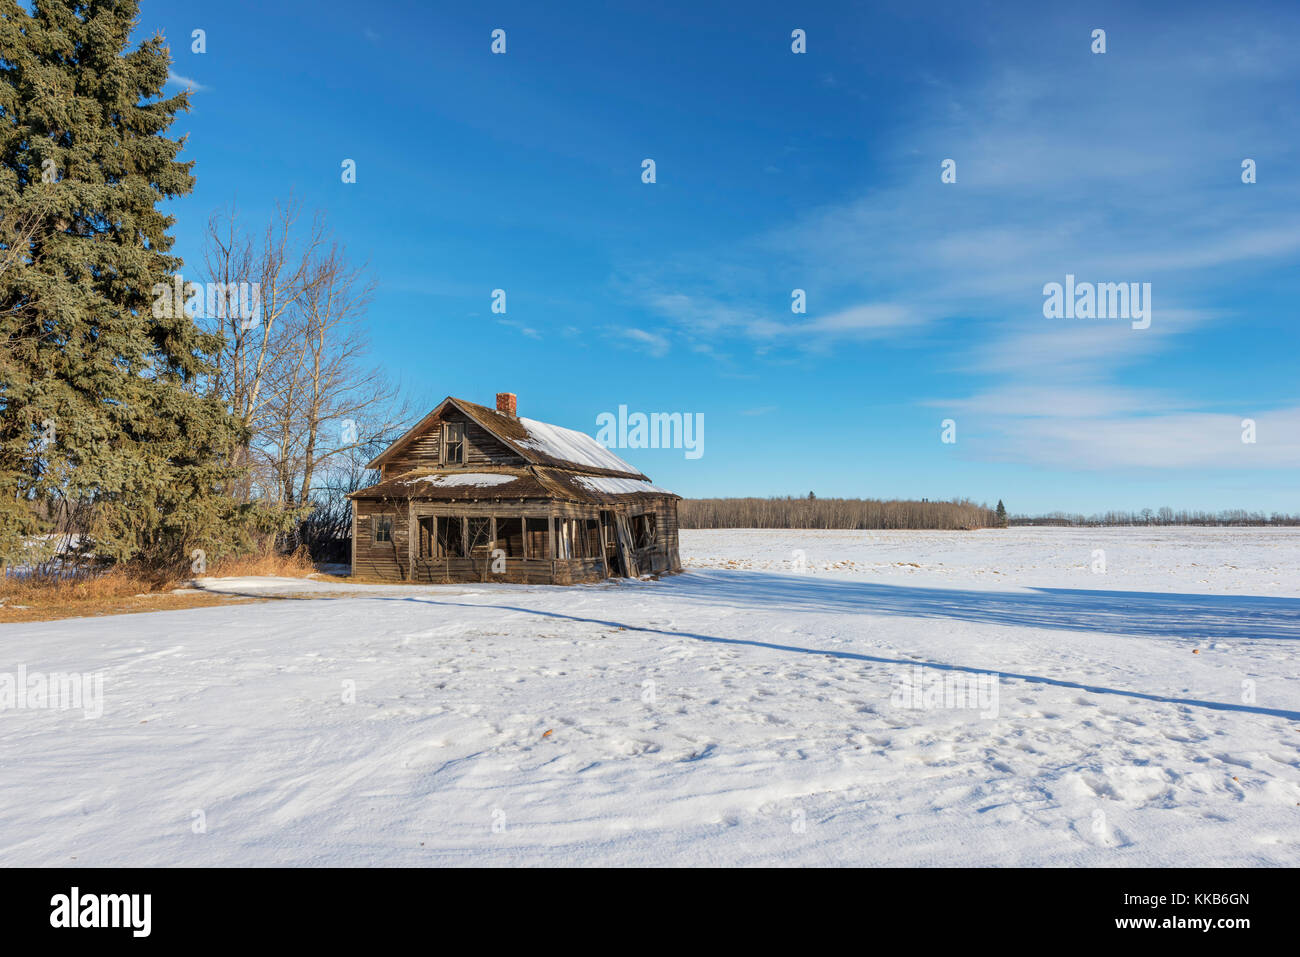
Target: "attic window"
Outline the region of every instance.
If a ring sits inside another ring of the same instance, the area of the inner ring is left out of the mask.
[[[462,464],[465,460],[464,423],[445,423],[444,452],[443,464]]]

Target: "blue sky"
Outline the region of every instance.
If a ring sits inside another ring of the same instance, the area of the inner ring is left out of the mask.
[[[173,204],[179,253],[197,267],[204,221],[233,200],[252,223],[291,193],[327,218],[354,258],[368,260],[379,287],[369,316],[373,356],[425,407],[450,394],[491,404],[495,391],[518,392],[521,414],[593,432],[602,411],[703,413],[706,454],[688,460],[680,449],[623,452],[657,482],[689,496],[774,494],[1003,499],[1012,513],[1168,506],[1300,511],[1300,315],[1300,113],[1300,9],[1293,4],[896,4],[878,4],[196,3],[143,1],[139,34],[162,30],[171,43],[176,81],[194,86],[193,109],[178,120],[198,180],[194,194]],[[1139,331],[1123,320],[1045,318],[1043,287],[1070,274],[1082,281],[1151,283],[1152,325]],[[807,314],[790,312],[792,289],[807,290]],[[507,53],[490,53],[492,29],[506,30]],[[507,314],[490,312],[494,288],[507,290]],[[1257,161],[1257,183],[1241,183],[1244,158]],[[793,29],[806,30],[807,54],[791,52]],[[205,29],[207,53],[190,52],[193,29]],[[356,160],[357,183],[341,182],[342,160]],[[655,159],[657,183],[642,183],[642,159]],[[1256,420],[1256,443],[1241,442],[1243,418]],[[957,182],[941,183],[941,163],[956,160]],[[1106,53],[1090,52],[1095,28],[1106,30]],[[956,421],[956,443],[941,442],[942,420]]]

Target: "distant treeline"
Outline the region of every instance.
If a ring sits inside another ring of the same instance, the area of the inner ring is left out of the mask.
[[[1077,527],[1094,526],[1166,526],[1187,525],[1210,526],[1300,526],[1300,515],[1273,512],[1269,513],[1240,510],[1225,510],[1217,512],[1182,510],[1178,511],[1165,507],[1157,510],[1145,509],[1137,512],[1113,511],[1088,516],[1058,512],[1037,516],[1016,515],[1009,518],[1008,524],[1013,526],[1032,525],[1047,525]]]
[[[787,498],[734,498],[684,499],[679,504],[680,526],[687,529],[723,528],[820,529],[910,529],[956,530],[992,527],[1000,524],[995,510],[966,500],[936,501],[815,498]]]

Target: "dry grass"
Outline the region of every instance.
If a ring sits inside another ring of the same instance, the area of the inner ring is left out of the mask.
[[[44,621],[66,618],[95,616],[166,610],[227,603],[232,600],[225,596],[188,592],[175,595],[171,590],[183,586],[183,581],[170,574],[143,571],[134,567],[120,566],[102,572],[81,574],[74,577],[47,575],[5,578],[0,586],[0,623]]]
[[[249,597],[191,591],[173,592],[187,584],[191,576],[124,565],[101,571],[80,573],[76,575],[38,574],[23,577],[11,576],[0,580],[0,623],[42,621],[69,618],[157,611],[240,603],[257,600]],[[291,555],[267,554],[220,560],[209,567],[206,573],[211,576],[249,577],[254,576],[305,577],[316,571],[305,548]]]
[[[0,598],[6,605],[105,601],[131,597],[144,593],[164,592],[181,586],[182,581],[173,574],[146,570],[124,565],[97,572],[80,572],[74,575],[42,572],[23,576],[7,576],[0,585]]]
[[[289,555],[272,553],[219,560],[209,567],[207,574],[213,577],[306,577],[317,573],[306,547],[301,547]]]
[[[190,608],[249,603],[262,600],[250,597],[198,592],[155,592],[120,597],[74,600],[42,600],[32,605],[10,602],[0,606],[0,624],[49,621],[71,618],[93,617],[186,609]]]

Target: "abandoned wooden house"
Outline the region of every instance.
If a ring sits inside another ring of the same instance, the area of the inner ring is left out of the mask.
[[[680,571],[677,504],[680,496],[651,484],[647,477],[586,434],[517,416],[515,394],[498,393],[496,410],[449,396],[367,466],[380,471],[380,483],[353,493],[352,566],[354,576],[421,582],[492,581],[562,584]]]

